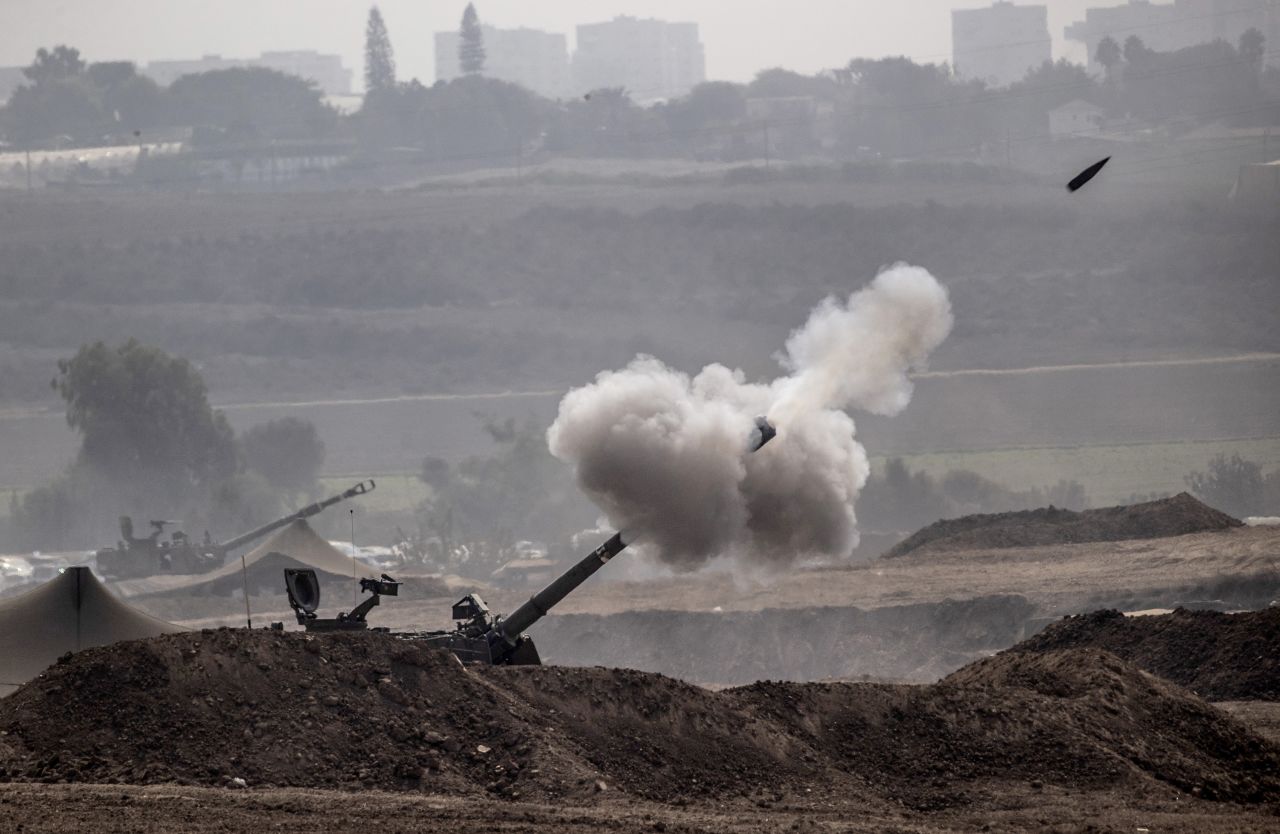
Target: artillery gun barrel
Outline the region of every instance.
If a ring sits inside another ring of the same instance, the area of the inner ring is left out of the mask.
[[[359,483],[341,493],[307,506],[292,513],[217,545],[218,549],[225,553],[247,544],[297,520],[308,518],[341,501],[372,491],[376,486],[375,482],[371,479]]]
[[[536,594],[508,617],[502,620],[501,627],[504,635],[510,640],[514,640],[529,627],[547,614],[549,610],[627,546],[620,531],[545,588]]]
[[[624,541],[622,532],[618,532],[500,622],[501,634],[512,643],[527,629],[543,617],[558,603],[610,560],[628,546],[629,542]],[[746,452],[755,453],[776,436],[776,429],[764,416],[756,418],[754,428],[749,438]]]

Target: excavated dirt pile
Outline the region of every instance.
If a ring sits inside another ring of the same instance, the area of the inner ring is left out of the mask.
[[[921,529],[886,552],[882,558],[896,558],[921,550],[957,550],[1031,547],[1061,544],[1157,538],[1220,530],[1243,526],[1243,522],[1206,505],[1184,492],[1172,497],[1150,502],[1076,512],[1052,507],[1007,513],[973,515],[939,521]]]
[[[1179,609],[1166,615],[1127,617],[1114,609],[1064,618],[1035,636],[1011,648],[1011,652],[1039,652],[1081,648],[1102,648],[1153,674],[1175,682],[1210,700],[1280,700],[1280,606],[1234,614]]]
[[[716,693],[648,673],[601,669],[463,667],[451,656],[381,634],[319,636],[225,630],[173,635],[89,650],[69,658],[0,703],[0,780],[230,784],[391,789],[551,800],[612,789],[664,803],[749,796],[765,806],[787,795],[832,796],[936,810],[989,800],[1010,785],[1055,786],[1072,790],[1119,787],[1134,794],[1192,792],[1207,799],[1247,802],[1280,801],[1280,750],[1193,696],[1098,650],[1009,653],[976,663],[935,685],[761,683]]]

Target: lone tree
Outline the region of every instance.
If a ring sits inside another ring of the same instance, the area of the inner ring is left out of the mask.
[[[473,75],[483,72],[487,56],[483,42],[483,35],[478,16],[473,3],[468,3],[463,15],[460,28],[459,59],[460,68],[464,74]]]
[[[1265,49],[1266,37],[1256,28],[1251,27],[1240,35],[1238,42],[1238,53],[1243,60],[1260,70],[1266,54]]]
[[[192,490],[207,487],[235,473],[236,463],[233,433],[223,414],[211,408],[202,376],[188,361],[131,339],[114,349],[101,342],[83,346],[73,358],[58,361],[59,376],[53,384],[67,404],[67,423],[83,435],[78,464],[121,484],[145,483],[172,496],[187,496]]]
[[[396,82],[394,56],[388,33],[380,11],[376,5],[370,8],[366,31],[365,60],[365,80],[366,92],[378,91],[393,88]]]
[[[1208,472],[1196,471],[1187,476],[1185,482],[1192,492],[1212,506],[1240,518],[1262,514],[1265,504],[1264,494],[1266,480],[1259,464],[1243,459],[1237,454],[1228,457],[1220,454],[1209,462]]]
[[[38,49],[34,62],[22,70],[25,77],[34,84],[39,85],[70,79],[82,73],[87,66],[81,58],[79,50],[64,45],[60,45],[51,50],[43,48]]]
[[[1095,55],[1096,61],[1104,67],[1108,80],[1112,77],[1115,67],[1121,63],[1123,57],[1120,45],[1110,36],[1106,36],[1098,44]]]

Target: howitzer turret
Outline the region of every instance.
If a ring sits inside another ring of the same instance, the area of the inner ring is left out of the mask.
[[[551,609],[628,546],[632,542],[619,531],[506,617],[493,615],[482,598],[474,593],[465,596],[452,606],[452,617],[456,625],[452,631],[405,633],[400,636],[449,650],[461,660],[469,662],[475,661],[499,665],[539,665],[541,660],[533,641],[524,632],[549,613]],[[311,576],[299,579],[297,571],[286,571],[286,583],[290,593],[290,601],[298,615],[298,621],[310,630],[363,629],[367,627],[364,617],[377,603],[378,590],[372,580],[361,580],[362,589],[375,595],[350,614],[340,614],[336,619],[315,621],[313,614],[319,595],[318,584],[313,571],[303,571]],[[776,428],[764,417],[758,417],[746,448],[747,453],[755,453],[776,436]],[[398,587],[385,573],[382,579]]]
[[[117,579],[148,576],[160,573],[202,573],[221,567],[229,553],[297,520],[309,518],[338,502],[372,491],[377,486],[373,480],[360,482],[343,492],[307,506],[259,527],[222,542],[214,541],[206,531],[201,541],[196,542],[181,531],[175,530],[167,541],[161,541],[165,526],[180,523],[176,521],[154,520],[149,523],[153,531],[146,537],[134,537],[132,518],[125,516],[120,517],[121,539],[115,548],[105,548],[96,552],[97,566],[103,574]]]

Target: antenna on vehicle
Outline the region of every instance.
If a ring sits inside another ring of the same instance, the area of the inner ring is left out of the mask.
[[[247,564],[244,553],[241,555],[242,565],[242,573],[244,588],[244,595],[246,612],[247,626],[249,630],[253,629],[250,610],[249,591],[249,586],[247,578]]]
[[[354,508],[349,510],[350,515],[351,535],[351,555],[353,575],[353,582],[357,581],[356,543],[354,521]],[[357,586],[353,585],[353,605],[357,603],[358,597]]]

